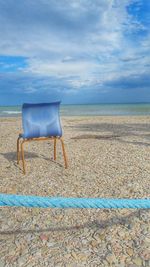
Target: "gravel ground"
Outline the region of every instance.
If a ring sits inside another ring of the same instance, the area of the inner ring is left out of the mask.
[[[0,118],[0,165],[1,193],[32,195],[49,196],[82,197],[127,198],[150,198],[150,117],[146,116],[132,117],[121,117],[62,117],[66,149],[69,161],[69,168],[65,171],[60,144],[57,149],[57,161],[53,162],[53,141],[33,142],[25,145],[25,154],[27,170],[26,176],[22,174],[22,165],[18,166],[16,162],[16,138],[21,129],[21,118]],[[0,267],[31,267],[54,266],[58,267],[107,266],[121,267],[150,266],[150,211],[126,209],[121,210],[69,209],[9,208],[3,207],[0,211],[1,222],[0,237],[1,242],[0,257]]]

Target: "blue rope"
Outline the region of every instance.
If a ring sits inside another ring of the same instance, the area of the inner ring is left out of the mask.
[[[71,198],[55,197],[51,197],[53,198],[48,197],[30,196],[16,195],[0,194],[0,206],[19,207],[29,207],[50,208],[91,208],[114,209],[118,208],[120,209],[124,208],[141,209],[150,209],[150,199],[121,199],[89,198]]]

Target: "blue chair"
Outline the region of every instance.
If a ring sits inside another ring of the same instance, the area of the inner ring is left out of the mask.
[[[63,155],[65,164],[65,168],[67,168],[67,159],[65,151],[64,143],[62,137],[62,130],[60,121],[59,110],[60,102],[53,102],[55,103],[51,103],[29,104],[23,104],[22,109],[22,118],[23,130],[23,134],[19,134],[19,136],[17,140],[17,162],[19,165],[20,157],[20,149],[21,147],[21,151],[23,166],[23,172],[25,175],[25,170],[24,149],[24,143],[27,142],[35,140],[37,141],[42,140],[47,140],[51,139],[54,140],[54,160],[56,160],[56,144],[57,140],[61,141]]]

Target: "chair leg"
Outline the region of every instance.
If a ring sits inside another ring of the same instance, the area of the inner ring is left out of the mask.
[[[56,137],[54,137],[54,160],[56,160],[56,141],[57,141]]]
[[[64,157],[65,167],[66,169],[68,167],[67,158],[66,154],[65,149],[64,143],[62,138],[60,138],[61,143],[62,147],[63,157]]]
[[[19,147],[20,143],[19,145],[20,137],[18,137],[17,142],[17,164],[19,164],[20,158],[20,154]]]
[[[25,165],[24,154],[24,146],[23,148],[24,140],[21,144],[21,153],[22,157],[23,169],[23,173],[25,174],[26,173],[25,169]]]

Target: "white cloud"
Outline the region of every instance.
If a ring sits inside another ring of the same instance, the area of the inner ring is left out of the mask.
[[[28,66],[23,69],[24,73],[30,73],[33,75],[51,77],[64,78],[67,83],[75,88],[83,88],[85,85],[90,86],[98,84],[100,86],[108,80],[114,80],[114,79],[147,71],[149,59],[148,56],[149,44],[148,37],[142,37],[135,41],[132,36],[132,30],[134,33],[145,29],[145,25],[127,11],[127,7],[133,3],[136,3],[139,9],[142,0],[100,0],[71,0],[64,0],[58,2],[54,0],[35,0],[17,1],[17,3],[12,0],[5,1],[0,0],[0,34],[1,38],[0,45],[0,55],[19,55],[27,57]],[[76,77],[70,80],[70,76]],[[147,53],[147,57],[143,54]]]

